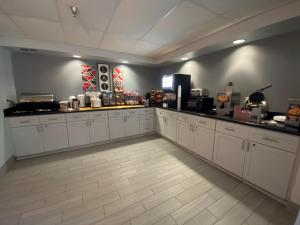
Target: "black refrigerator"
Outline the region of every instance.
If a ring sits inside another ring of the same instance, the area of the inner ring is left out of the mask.
[[[191,85],[191,75],[185,74],[170,74],[168,75],[163,75],[162,80],[162,88],[165,93],[165,98],[167,99],[168,107],[173,108],[177,108],[178,94],[178,86],[181,85],[181,108],[183,109],[187,107],[187,104],[190,93]]]

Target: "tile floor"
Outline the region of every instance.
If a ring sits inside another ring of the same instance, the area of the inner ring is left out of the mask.
[[[163,225],[276,225],[292,225],[296,216],[286,210],[284,206],[228,175],[216,169],[164,139],[157,136],[148,136],[122,142],[56,154],[17,162],[9,173],[0,179],[0,225],[55,225],[59,224],[78,225],[144,225],[148,224]]]

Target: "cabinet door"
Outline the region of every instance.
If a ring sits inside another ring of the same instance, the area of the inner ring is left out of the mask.
[[[243,172],[245,153],[246,141],[240,138],[235,137],[225,134],[217,132],[216,132],[215,136],[214,149],[214,156],[213,161],[220,166],[229,171],[239,176],[242,176]]]
[[[117,117],[109,118],[109,131],[110,139],[112,139],[121,138],[125,136],[124,127],[124,118],[123,116],[121,117]]]
[[[177,121],[177,143],[187,148],[188,149],[192,150],[193,148],[193,135],[190,124],[189,122]]]
[[[42,138],[40,134],[40,127],[38,126],[28,126],[24,127],[20,127],[12,128],[12,132],[13,138],[15,144],[16,152],[16,156],[23,156],[35,154],[43,152],[43,147]]]
[[[215,131],[196,125],[194,131],[194,136],[193,134],[194,142],[193,140],[194,144],[192,151],[201,156],[211,161],[212,161],[213,155],[213,151],[214,141]]]
[[[177,120],[172,118],[166,118],[166,136],[170,139],[174,141],[178,140],[177,139]]]
[[[145,133],[152,132],[154,128],[153,119],[153,115],[151,114],[141,114],[140,117],[140,132],[141,134]]]
[[[78,146],[82,145],[89,144],[89,130],[88,121],[73,121],[75,122],[71,122],[67,123],[67,127],[69,139],[69,144],[71,147]]]
[[[90,133],[90,142],[93,143],[109,140],[109,134],[108,123],[108,119],[106,118],[102,119],[99,119],[91,120]]]
[[[249,149],[247,151],[245,162],[244,178],[254,184],[282,198],[286,198],[287,192],[294,163],[295,155],[287,152],[263,145],[254,143],[250,143]]]
[[[166,128],[166,124],[165,117],[163,116],[157,116],[156,124],[156,128],[158,133],[164,136],[166,136],[167,131]]]
[[[42,134],[43,138],[44,146],[45,151],[49,151],[54,150],[66,148],[68,147],[68,138],[66,124],[64,123],[59,123],[55,124],[52,124],[42,125]]]
[[[140,133],[139,116],[139,115],[135,116],[126,116],[125,119],[125,136],[129,136],[138,135]]]

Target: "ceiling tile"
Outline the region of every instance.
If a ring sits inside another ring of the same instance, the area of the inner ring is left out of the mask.
[[[289,2],[292,0],[253,0],[249,1],[231,0],[192,0],[199,3],[205,7],[219,14],[221,14],[225,17],[232,20],[233,21],[237,21],[243,19],[261,12],[273,7],[275,7]]]
[[[23,35],[22,33],[15,24],[11,21],[9,17],[5,15],[0,13],[0,36],[15,37],[22,37]]]
[[[193,32],[204,24],[216,17],[216,15],[194,3],[185,1],[178,6],[170,13],[166,16],[147,34],[144,36],[143,40],[158,44],[167,44],[174,41],[184,37],[188,35]]]
[[[115,13],[109,26],[108,31],[114,33],[126,34],[134,38],[139,38],[152,28],[159,20],[177,4],[181,1],[179,0],[122,0],[119,5]]]
[[[145,41],[139,40],[130,47],[130,49],[128,49],[127,53],[139,55],[146,55],[150,54],[156,50],[160,48],[160,46],[158,45],[153,44]]]
[[[54,21],[58,21],[58,16],[57,11],[56,4],[54,0],[0,0],[0,6],[5,13],[9,15],[14,15],[18,16],[31,17],[39,19],[49,20]]]
[[[102,38],[100,45],[100,48],[103,49],[121,52],[127,51],[129,47],[133,45],[136,41],[136,40],[126,36],[122,35],[115,34],[109,33],[105,33]]]
[[[59,41],[63,42],[64,40],[63,31],[60,24],[58,23],[44,20],[40,20],[32,18],[23,17],[17,16],[11,16],[12,19],[17,25],[24,34],[26,36],[29,38],[39,40],[55,41]]]
[[[93,30],[85,30],[80,27],[70,26],[66,26],[65,28],[64,26],[64,31],[65,41],[70,44],[80,45],[84,46],[93,47],[98,47],[100,41],[103,34],[102,32]]]
[[[72,24],[76,23],[81,25],[92,30],[96,30],[103,31],[105,30],[111,18],[114,11],[117,6],[118,2],[117,0],[58,0],[58,6],[61,19],[63,24]],[[77,6],[78,10],[78,17],[74,18],[70,10],[71,5]]]

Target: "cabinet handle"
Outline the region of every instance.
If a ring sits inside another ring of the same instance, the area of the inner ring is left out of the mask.
[[[57,121],[57,118],[49,118],[48,121]]]
[[[206,122],[202,121],[198,121],[198,123],[205,125],[208,124]]]
[[[247,142],[247,152],[251,151],[250,150],[249,147],[250,149],[250,144],[251,143]],[[255,147],[255,144],[254,145]]]
[[[18,122],[20,123],[29,123],[31,121],[29,120],[24,120],[22,121]]]
[[[245,146],[245,140],[243,140],[242,146],[242,150],[244,150]]]
[[[235,129],[231,128],[229,128],[225,127],[225,130],[233,132],[235,132]]]
[[[263,140],[270,141],[271,142],[278,143],[278,140],[273,139],[268,137],[263,137]]]

